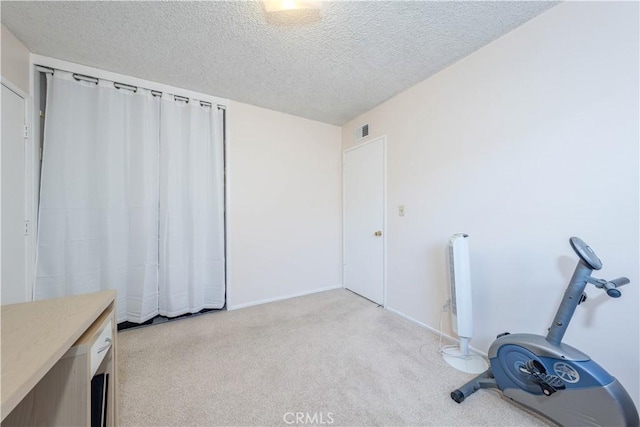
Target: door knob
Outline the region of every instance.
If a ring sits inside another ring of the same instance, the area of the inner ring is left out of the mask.
[[[378,237],[382,236],[382,231],[377,231],[373,234]]]

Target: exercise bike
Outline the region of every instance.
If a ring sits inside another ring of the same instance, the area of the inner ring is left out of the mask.
[[[524,333],[512,334],[506,333],[499,335],[490,347],[488,354],[490,362],[489,369],[450,394],[451,398],[459,404],[480,388],[497,388],[506,397],[561,425],[568,426],[639,426],[640,422],[637,410],[630,396],[617,379],[579,350],[561,342],[575,310],[579,304],[586,300],[585,287],[589,283],[605,291],[610,297],[617,298],[622,295],[618,287],[629,283],[629,279],[623,277],[609,281],[591,277],[592,271],[602,269],[602,263],[592,249],[577,237],[571,237],[570,244],[580,258],[549,331],[546,337]]]

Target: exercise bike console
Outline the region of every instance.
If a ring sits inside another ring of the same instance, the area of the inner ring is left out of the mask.
[[[538,335],[524,333],[499,335],[489,348],[490,369],[451,393],[452,399],[460,403],[480,388],[495,388],[501,391],[503,396],[519,403],[561,425],[640,426],[640,419],[633,401],[620,382],[588,356],[575,348],[563,343],[562,339],[578,304],[584,300],[584,290],[588,283],[606,291],[609,296],[616,298],[622,296],[618,288],[630,282],[624,277],[612,280],[592,278],[591,273],[602,268],[602,263],[593,250],[579,238],[573,236],[570,240],[571,246],[580,258],[546,337]]]
[[[599,270],[603,267],[601,261],[592,249],[583,241],[579,238],[575,237],[571,237],[570,242],[571,246],[579,257],[589,266],[594,270]]]

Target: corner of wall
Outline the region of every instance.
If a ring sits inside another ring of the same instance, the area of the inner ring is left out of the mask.
[[[0,72],[2,76],[24,92],[29,94],[30,90],[29,85],[29,64],[30,50],[8,30],[3,23],[1,26],[1,51]]]

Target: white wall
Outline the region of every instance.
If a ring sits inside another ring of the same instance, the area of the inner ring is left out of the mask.
[[[436,329],[448,286],[446,246],[449,237],[456,232],[470,233],[475,332],[472,345],[485,353],[496,334],[506,331],[546,334],[577,259],[568,245],[569,236],[579,236],[592,246],[605,265],[597,277],[611,278],[627,275],[633,283],[623,289],[623,297],[615,301],[592,287],[588,288],[589,300],[578,308],[564,341],[584,351],[622,381],[638,406],[640,393],[639,318],[639,125],[638,2],[565,2],[423,82],[343,126],[343,149],[353,145],[354,127],[368,122],[372,138],[386,133],[388,144],[388,306]],[[406,217],[397,216],[398,205],[406,205]]]
[[[263,302],[341,286],[341,139],[339,127],[236,102],[231,102],[227,113],[228,133],[228,165],[229,189],[228,234],[228,307],[232,309]]]
[[[1,59],[0,74],[27,94],[29,93],[29,56],[30,52],[23,43],[18,40],[4,25],[1,25],[1,38],[0,42],[1,48]]]

